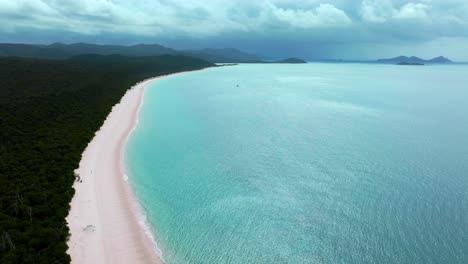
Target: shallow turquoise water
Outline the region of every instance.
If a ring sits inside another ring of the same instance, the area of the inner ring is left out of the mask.
[[[166,262],[170,264],[199,263],[468,263],[468,66],[436,66],[414,67],[387,65],[345,64],[308,64],[304,65],[243,65],[213,69],[176,76],[158,82],[146,92],[138,126],[127,146],[126,158],[131,184],[146,212]]]

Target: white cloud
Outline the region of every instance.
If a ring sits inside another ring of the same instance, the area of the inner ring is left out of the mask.
[[[428,12],[431,8],[431,6],[427,4],[421,3],[408,3],[401,7],[401,9],[397,11],[394,15],[394,18],[399,19],[408,19],[425,20],[429,18],[428,13]]]
[[[428,0],[424,0],[420,2],[411,2],[404,4],[399,7],[394,5],[391,0],[363,0],[361,4],[361,15],[364,21],[375,23],[382,23],[397,20],[428,20],[430,17],[428,13],[432,7],[429,3],[432,1]]]
[[[363,0],[361,4],[361,15],[364,21],[375,23],[382,23],[386,21],[393,16],[395,10],[391,1],[389,0]]]
[[[274,18],[289,25],[293,28],[307,29],[320,27],[324,27],[345,26],[351,24],[351,19],[341,10],[330,4],[321,4],[317,7],[313,9],[306,10],[300,9],[291,9],[279,8],[272,4],[269,4],[269,11]]]
[[[0,22],[10,23],[10,28],[35,28],[64,30],[84,34],[113,33],[125,33],[152,36],[164,34],[173,34],[199,36],[211,36],[227,32],[264,31],[274,30],[276,26],[293,29],[307,29],[321,27],[343,26],[351,23],[350,19],[343,10],[337,8],[331,4],[315,4],[310,2],[307,9],[278,6],[287,4],[287,1],[269,1],[253,2],[220,0],[209,3],[202,3],[194,1],[168,0],[153,1],[137,0],[132,2],[119,0],[77,0],[73,1],[57,0],[26,0],[8,1],[0,0],[0,14],[4,15]],[[238,12],[245,12],[253,8],[259,9],[261,13],[259,17],[250,17],[242,21],[231,19],[229,12],[240,6],[246,9]],[[274,24],[279,22],[283,25]]]

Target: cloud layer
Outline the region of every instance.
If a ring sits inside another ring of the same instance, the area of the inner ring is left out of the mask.
[[[421,45],[436,41],[455,39],[465,41],[468,36],[468,0],[358,0],[354,1],[338,0],[306,0],[302,1],[284,0],[235,1],[223,0],[199,1],[173,0],[73,0],[0,0],[0,41],[27,41],[46,42],[40,37],[55,38],[48,41],[63,41],[64,35],[72,39],[90,39],[97,38],[102,42],[115,42],[124,38],[129,42],[150,41],[168,42],[180,40],[209,44],[238,39],[251,41],[256,48],[262,43],[278,41],[277,46],[286,45],[293,47],[301,47],[310,46],[316,48],[326,45],[331,47],[345,44],[349,47],[361,47],[372,44],[376,46],[407,45],[411,43]]]

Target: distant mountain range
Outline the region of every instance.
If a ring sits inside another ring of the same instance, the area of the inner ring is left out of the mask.
[[[380,59],[376,61],[379,63],[398,64],[402,63],[415,64],[437,64],[454,63],[449,59],[447,58],[442,56],[436,57],[432,59],[427,60],[417,57],[414,56],[410,57],[404,56],[400,56],[398,57],[386,59]]]
[[[84,54],[109,55],[119,55],[131,57],[139,57],[169,55],[183,55],[197,58],[214,63],[267,63],[262,57],[255,54],[247,53],[233,48],[213,49],[201,49],[179,50],[170,48],[156,44],[141,44],[129,46],[113,45],[101,45],[85,43],[66,44],[60,43],[54,43],[49,45],[19,44],[0,44],[0,56],[37,58],[44,59],[65,59]],[[324,62],[329,62],[350,63],[354,62],[365,63],[383,63],[390,64],[407,63],[430,64],[441,64],[454,63],[449,59],[442,56],[427,60],[417,57],[400,56],[395,58],[381,59],[375,61],[355,60],[346,61],[344,60],[318,60]],[[284,59],[286,60],[275,61],[275,63],[306,63],[302,59],[294,58]]]
[[[217,62],[236,63],[257,61],[261,61],[261,57],[256,55],[243,52],[233,48],[217,49],[185,50],[178,50],[165,47],[161,45],[153,44],[142,44],[130,46],[108,45],[100,45],[84,43],[69,44],[57,43],[49,45],[15,44],[0,44],[0,56],[26,57],[48,59],[64,59],[83,54],[111,55],[115,54],[132,57],[168,55],[184,55],[199,58],[211,62]]]

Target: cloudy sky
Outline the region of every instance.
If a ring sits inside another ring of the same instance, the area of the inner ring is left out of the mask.
[[[159,43],[176,48],[233,47],[271,57],[297,56],[309,59],[319,58],[370,59],[400,55],[415,55],[425,57],[444,55],[453,59],[468,61],[468,0],[280,0],[133,0],[0,0],[0,42],[18,43],[87,42],[105,44]]]

